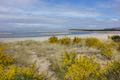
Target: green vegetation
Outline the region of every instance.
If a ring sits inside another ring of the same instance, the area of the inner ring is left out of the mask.
[[[42,74],[39,74],[33,65],[33,67],[18,66],[16,63],[15,65],[15,59],[11,56],[3,52],[5,52],[5,45],[4,47],[0,45],[0,80],[45,80],[46,78],[46,76]]]
[[[63,66],[65,70],[69,68],[68,67],[72,65],[74,62],[75,64],[75,58],[76,60],[77,53],[73,52],[69,53],[66,52],[64,55],[63,60]]]
[[[93,80],[97,78],[97,73],[99,70],[99,65],[95,62],[94,61],[94,60],[87,58],[89,57],[82,56],[84,57],[81,57],[75,60],[75,63],[71,64],[71,65],[68,69],[65,76],[65,80]]]
[[[77,37],[76,36],[73,40],[73,44],[80,44],[82,41],[82,39]]]
[[[46,78],[44,77],[47,77],[43,75],[39,75],[36,71],[37,70],[35,70],[31,67],[19,67],[15,66],[11,66],[7,68],[10,68],[8,69],[3,68],[5,67],[0,67],[0,72],[1,70],[0,75],[0,80],[45,80]]]
[[[117,50],[120,51],[120,43],[118,43],[118,47]]]
[[[13,58],[7,54],[5,52],[6,46],[5,48],[4,44],[0,44],[0,65],[6,66],[10,65],[14,63],[14,58]]]
[[[111,36],[111,39],[116,42],[120,42],[120,36],[118,35],[113,35],[115,36]]]
[[[102,43],[99,39],[95,38],[88,38],[84,41],[86,41],[86,46],[95,48],[99,48],[102,44]]]
[[[114,56],[114,49],[109,47],[109,46],[104,45],[104,46],[100,48],[101,52],[102,55],[109,59],[113,58],[111,57]]]
[[[54,36],[52,37],[50,37],[49,40],[50,43],[58,43],[58,38]]]
[[[120,62],[118,62],[114,61],[116,62],[111,62],[106,68],[105,67],[103,71],[101,71],[102,76],[101,74],[101,80],[120,80]]]
[[[86,56],[81,56],[77,57],[77,53],[73,53],[74,52],[70,53],[65,53],[64,57],[63,58],[63,62],[61,63],[59,62],[55,63],[57,64],[51,67],[54,67],[54,70],[57,76],[58,76],[58,80],[119,80],[120,78],[120,63],[115,61],[116,62],[111,62],[106,65],[105,67],[101,67],[100,63],[96,61],[96,59],[92,57],[91,58]]]
[[[66,37],[59,40],[59,42],[63,45],[70,45],[71,43],[71,39],[68,37]]]
[[[75,37],[71,39],[72,38],[66,37],[62,38],[58,38],[54,36],[48,39],[50,40],[42,42],[29,40],[27,41],[23,41],[8,43],[0,43],[0,80],[51,80],[100,80],[120,80],[120,61],[119,63],[120,57],[120,42],[115,40],[110,39],[102,41],[96,38],[83,38]]]

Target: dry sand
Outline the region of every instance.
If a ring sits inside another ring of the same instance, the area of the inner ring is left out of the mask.
[[[56,36],[59,38],[68,37],[72,38],[77,37],[86,38],[90,37],[94,37],[105,40],[108,39],[108,36],[116,35],[120,35],[119,33],[117,34],[113,34],[105,33],[107,34],[103,33],[105,34],[99,33],[94,33],[92,34],[81,34],[77,35],[79,34],[75,35],[64,35]],[[0,38],[0,42],[8,42],[21,41],[29,40],[42,41],[48,40],[50,37],[51,36],[47,37],[31,37],[17,38]]]

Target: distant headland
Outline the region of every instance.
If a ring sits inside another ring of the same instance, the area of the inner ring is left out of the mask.
[[[68,29],[71,31],[120,31],[120,27],[116,28],[110,28],[98,29]]]

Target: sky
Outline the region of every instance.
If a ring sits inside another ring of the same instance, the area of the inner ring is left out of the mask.
[[[9,30],[36,30],[47,31],[51,30],[55,31],[71,29],[71,28],[86,29],[94,29],[109,28],[120,27],[120,0],[0,0],[0,31]]]

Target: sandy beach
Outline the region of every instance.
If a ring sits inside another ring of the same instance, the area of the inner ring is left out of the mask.
[[[116,35],[120,35],[118,32],[118,34],[114,34],[104,33],[105,34],[99,33],[95,33],[91,34],[81,34],[77,35],[79,34],[75,35],[60,35],[56,37],[60,38],[67,37],[73,38],[76,37],[87,38],[92,37],[96,37],[96,38],[105,40],[108,39],[108,36]],[[16,38],[0,38],[0,42],[10,42],[21,41],[30,40],[41,41],[45,41],[49,39],[50,37],[51,36],[47,36],[45,37],[30,37]]]

